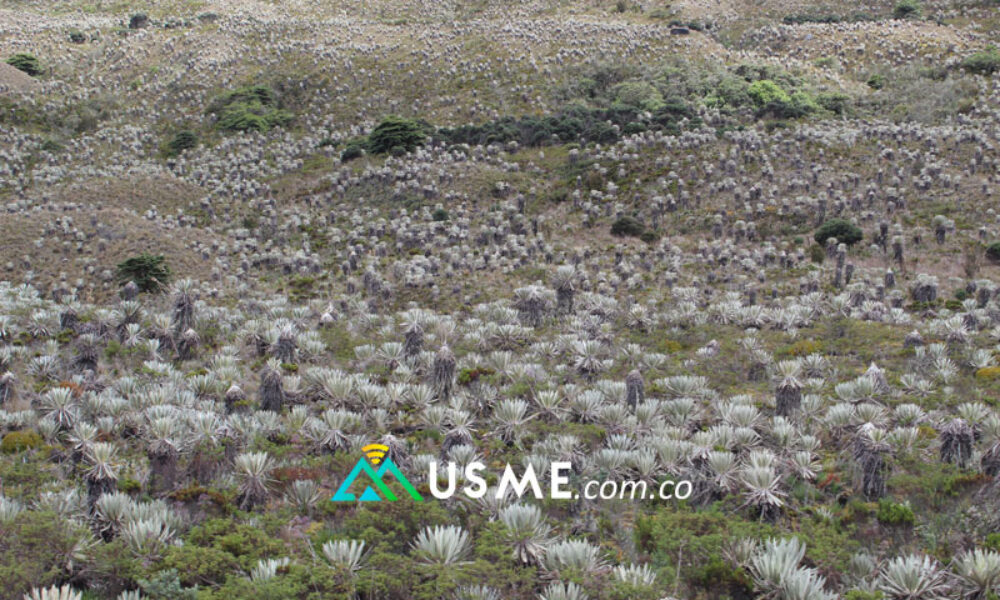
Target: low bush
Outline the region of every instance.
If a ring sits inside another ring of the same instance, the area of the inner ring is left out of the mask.
[[[43,73],[39,60],[33,55],[25,53],[19,53],[7,58],[6,63],[33,77]]]
[[[277,95],[269,87],[257,85],[240,88],[217,97],[209,106],[208,112],[218,114],[216,128],[225,131],[253,131],[266,132],[272,128],[286,125],[294,119],[294,114],[281,108]]]
[[[995,261],[1000,262],[1000,241],[999,241],[988,244],[986,248],[986,256],[991,260]]]
[[[908,504],[903,504],[894,502],[886,498],[879,499],[879,502],[876,517],[879,522],[886,525],[913,525],[915,521],[915,516],[913,511]]]
[[[916,0],[902,0],[895,5],[892,15],[896,19],[906,19],[919,17],[922,12],[921,4]]]
[[[7,521],[0,521],[0,583],[3,587],[3,598],[20,598],[34,587],[45,587],[65,580],[70,575],[64,568],[68,557],[73,556],[79,539],[83,539],[85,531],[51,512],[26,510]]]
[[[555,143],[578,142],[612,143],[624,135],[645,130],[658,130],[673,134],[680,133],[679,122],[685,118],[695,125],[699,122],[693,109],[684,102],[676,99],[664,99],[645,86],[630,86],[618,89],[617,101],[609,108],[594,108],[578,104],[569,105],[558,112],[544,116],[506,117],[479,125],[469,125],[438,130],[437,135],[451,144],[485,145],[515,141],[523,146],[536,147]],[[651,117],[646,121],[641,114],[651,108]]]
[[[800,13],[787,15],[781,20],[786,24],[796,24],[817,23],[824,24],[847,23],[873,21],[877,20],[877,17],[869,13],[863,12],[855,12],[848,15],[839,15],[827,13]]]
[[[197,135],[193,132],[189,130],[182,130],[175,134],[168,143],[168,153],[175,156],[180,154],[184,151],[194,148],[197,144],[198,140]]]
[[[832,219],[823,223],[816,231],[814,235],[814,239],[820,246],[824,246],[827,240],[832,237],[836,238],[838,242],[847,244],[849,247],[863,239],[863,234],[862,230],[848,221],[841,219]]]
[[[352,142],[347,144],[342,152],[340,157],[342,162],[347,162],[362,157],[365,152],[363,143],[358,142]]]
[[[980,381],[996,381],[1000,380],[1000,367],[984,367],[977,370],[975,374],[975,378]]]
[[[138,13],[131,16],[130,20],[127,28],[134,30],[144,28],[149,24],[149,19],[147,15],[143,13]]]
[[[415,120],[394,116],[389,116],[382,121],[371,133],[368,138],[368,151],[374,154],[383,154],[389,152],[396,154],[411,152],[426,140],[425,126]]]
[[[611,227],[611,234],[620,237],[637,237],[643,235],[645,228],[644,224],[638,219],[632,216],[623,216],[615,221]]]
[[[982,75],[990,75],[1000,70],[1000,51],[995,47],[991,47],[983,51],[973,54],[965,58],[961,63],[962,68],[971,73]]]
[[[6,454],[10,454],[40,447],[43,442],[42,438],[36,431],[12,431],[3,436],[0,446],[0,451]]]
[[[170,268],[166,263],[164,256],[145,253],[129,258],[117,265],[117,279],[122,286],[131,281],[135,282],[141,292],[152,293],[158,292],[164,288],[170,280],[171,274]]]

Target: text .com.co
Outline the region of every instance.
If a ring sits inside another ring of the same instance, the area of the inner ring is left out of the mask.
[[[685,500],[693,494],[693,486],[689,480],[666,480],[655,484],[641,480],[590,480],[573,487],[570,482],[572,463],[557,461],[549,464],[549,478],[542,480],[537,474],[533,465],[528,464],[520,477],[508,463],[499,477],[495,489],[491,489],[484,474],[487,468],[482,462],[474,461],[461,468],[452,461],[442,470],[436,461],[429,464],[427,480],[430,493],[436,499],[449,499],[459,493],[473,499],[479,499],[492,492],[498,500],[510,496],[521,498],[530,492],[536,499],[576,500]],[[331,500],[337,502],[397,500],[397,495],[384,480],[391,476],[414,501],[421,502],[425,499],[388,455],[388,447],[380,444],[370,444],[363,448],[364,453],[350,473],[341,483]],[[464,476],[459,487],[459,472]]]
[[[684,500],[690,497],[693,491],[692,482],[685,480],[667,480],[657,483],[649,483],[643,480],[589,480],[576,487],[571,486],[569,474],[572,470],[571,462],[552,462],[550,466],[548,479],[544,481],[538,477],[533,466],[528,464],[521,476],[517,476],[511,465],[506,465],[494,492],[498,499],[510,493],[519,499],[529,492],[537,499],[549,498],[553,499],[620,500]],[[448,463],[443,478],[439,473],[438,464],[433,462],[429,466],[428,482],[431,494],[437,499],[449,499],[458,491],[457,474],[461,469],[454,463]],[[460,492],[473,499],[482,498],[490,491],[483,475],[487,467],[482,462],[470,462],[463,470],[465,483]]]

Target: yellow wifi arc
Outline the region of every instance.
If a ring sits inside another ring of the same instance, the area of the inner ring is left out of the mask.
[[[389,450],[388,446],[381,444],[374,443],[364,446],[362,450],[364,454],[372,464],[377,465],[380,463]]]

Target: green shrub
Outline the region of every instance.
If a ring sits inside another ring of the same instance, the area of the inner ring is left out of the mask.
[[[663,105],[664,101],[662,94],[650,83],[645,81],[626,81],[615,87],[614,92],[616,101],[626,106],[636,107],[650,111],[655,111]]]
[[[620,237],[624,236],[637,237],[642,235],[645,230],[644,224],[639,220],[632,216],[623,216],[613,223],[610,230],[611,234]]]
[[[382,154],[392,151],[396,148],[401,148],[403,152],[411,152],[425,140],[426,135],[421,124],[414,120],[395,116],[388,116],[371,132],[368,138],[368,150],[373,154]]]
[[[347,162],[359,158],[364,155],[364,145],[358,142],[352,142],[347,145],[342,152],[340,157],[342,162]]]
[[[178,573],[174,568],[159,572],[148,580],[142,579],[138,582],[145,596],[153,600],[194,600],[198,597],[195,589],[184,589],[180,582]]]
[[[144,28],[148,25],[149,19],[147,15],[143,13],[138,13],[131,16],[130,21],[129,20],[128,28],[133,30],[137,29]]]
[[[193,148],[197,145],[198,139],[195,133],[189,130],[183,130],[176,133],[172,138],[168,144],[168,150],[171,155],[178,155],[185,151]]]
[[[835,237],[838,242],[844,243],[850,246],[858,242],[863,238],[863,234],[862,230],[848,221],[841,219],[831,219],[822,224],[816,231],[814,235],[814,239],[820,246],[824,246],[828,238]]]
[[[689,590],[683,597],[734,598],[750,598],[752,585],[748,575],[743,570],[733,566],[723,552],[728,545],[742,538],[762,539],[774,535],[775,529],[768,524],[744,520],[724,514],[716,505],[698,512],[672,507],[659,510],[653,515],[638,518],[635,527],[636,549],[650,555],[650,565],[662,572],[676,573]]]
[[[995,47],[990,47],[984,51],[976,53],[967,57],[962,61],[961,65],[967,72],[983,75],[989,75],[1000,70],[1000,51]]]
[[[437,222],[442,222],[450,220],[450,216],[447,210],[442,208],[438,208],[433,211],[432,215],[432,219]]]
[[[266,132],[272,128],[286,125],[292,121],[294,117],[292,113],[281,108],[276,94],[266,86],[257,85],[240,88],[217,97],[209,106],[208,112],[218,114],[217,128],[226,131],[253,131]]]
[[[77,30],[69,32],[69,38],[72,43],[77,44],[82,44],[86,42],[86,38],[85,34]]]
[[[40,435],[35,431],[28,430],[24,431],[12,431],[3,436],[2,442],[0,442],[0,451],[6,454],[10,454],[40,447],[43,441]]]
[[[752,82],[748,88],[747,91],[751,99],[758,107],[762,108],[775,103],[787,104],[790,100],[789,95],[779,86],[774,81],[767,79]]]
[[[995,551],[1000,552],[1000,532],[988,533],[984,541],[984,547],[991,550]]]
[[[886,498],[879,499],[879,503],[876,517],[879,522],[888,525],[912,525],[915,521],[915,516],[913,511],[908,504],[896,503]]]
[[[921,4],[916,0],[900,0],[895,6],[893,10],[893,17],[896,19],[907,19],[921,16],[922,10]]]
[[[660,240],[660,235],[658,231],[652,230],[645,230],[638,236],[641,241],[651,244],[656,242]]]
[[[825,252],[823,247],[819,245],[811,245],[809,249],[809,256],[812,263],[818,264],[822,264],[825,259]]]
[[[658,106],[648,121],[642,118],[643,109],[619,101],[607,108],[593,108],[577,104],[569,105],[557,112],[545,116],[505,117],[479,125],[467,125],[454,128],[441,128],[436,134],[449,143],[476,145],[515,141],[524,146],[535,147],[576,141],[587,142],[610,143],[616,141],[623,133],[636,132],[638,127],[662,131],[674,135],[680,132],[678,122],[686,118],[696,127],[700,122],[694,110],[684,102],[676,99],[667,99]]]
[[[198,596],[206,600],[351,600],[355,597],[348,572],[332,568],[321,563],[309,566],[298,564],[291,564],[278,570],[277,574],[269,579],[253,581],[243,576],[230,577],[225,584],[210,594]]]
[[[817,104],[826,110],[835,114],[840,115],[846,112],[850,102],[850,98],[845,94],[834,92],[828,92],[817,95],[816,100]]]
[[[881,90],[885,85],[885,76],[881,74],[872,74],[866,82],[867,86],[874,90]]]
[[[224,107],[216,127],[225,131],[252,131],[265,132],[274,127],[288,124],[294,118],[288,111],[277,109],[258,103],[236,103]]]
[[[168,549],[163,559],[162,564],[180,574],[180,583],[186,586],[217,586],[223,584],[228,576],[240,572],[240,565],[235,556],[225,551],[215,547],[207,547],[190,544],[175,546]]]
[[[127,259],[117,265],[117,279],[120,284],[124,285],[133,280],[141,292],[152,293],[158,292],[164,288],[170,280],[171,272],[162,255],[153,255],[146,252],[138,256]]]
[[[0,583],[3,587],[3,598],[20,598],[34,587],[45,587],[65,580],[70,575],[63,568],[85,531],[51,512],[26,510],[6,522],[0,522]]]
[[[23,53],[19,53],[7,58],[6,63],[33,77],[44,73],[37,58],[31,54]]]
[[[191,545],[214,549],[219,552],[203,555],[207,557],[214,556],[213,561],[222,568],[234,560],[241,570],[248,571],[254,567],[259,559],[284,555],[286,549],[283,543],[266,532],[260,527],[241,523],[237,524],[228,519],[210,519],[191,529],[184,541],[186,546]],[[195,557],[182,552],[177,552],[171,560],[171,564],[181,567],[186,564],[191,564]]]

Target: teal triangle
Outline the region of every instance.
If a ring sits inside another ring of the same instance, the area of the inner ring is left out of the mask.
[[[368,485],[365,490],[360,497],[359,501],[380,501],[381,499],[375,491]]]

